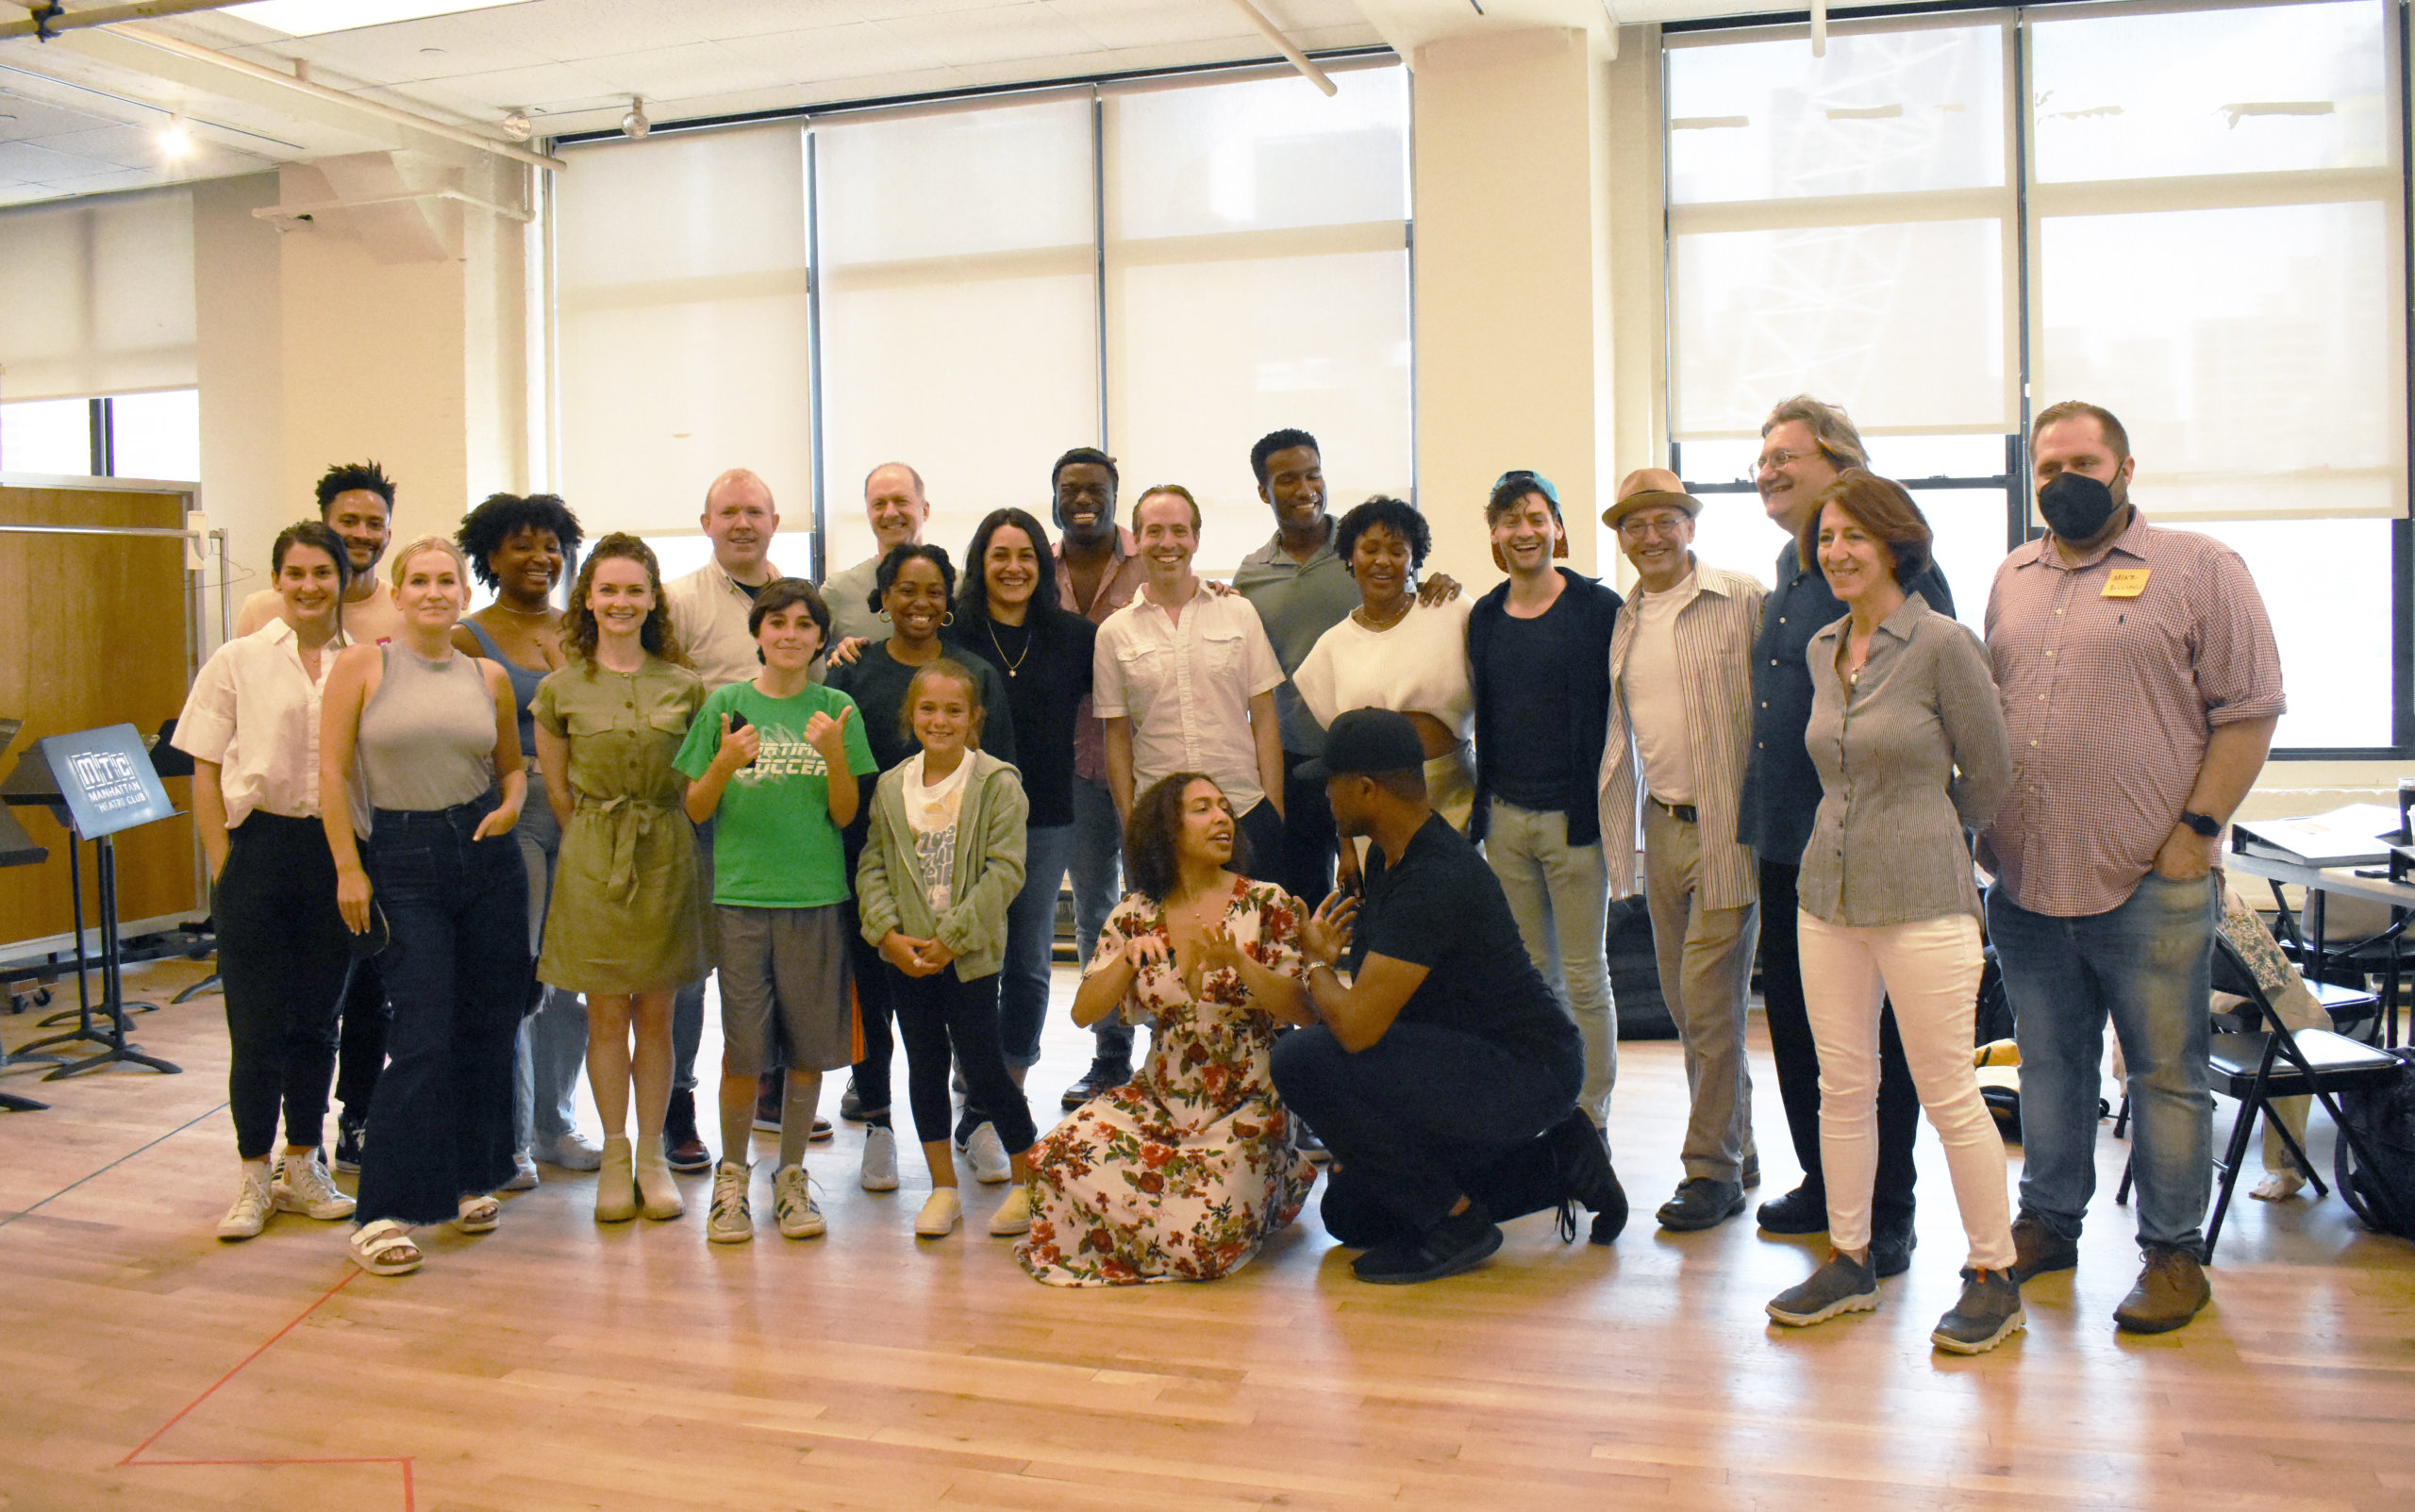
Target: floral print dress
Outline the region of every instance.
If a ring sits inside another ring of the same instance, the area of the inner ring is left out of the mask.
[[[1096,1286],[1219,1278],[1254,1257],[1266,1235],[1294,1220],[1315,1182],[1315,1167],[1294,1148],[1289,1116],[1275,1097],[1270,1068],[1276,1021],[1248,1006],[1239,974],[1226,968],[1207,974],[1199,1001],[1192,998],[1179,960],[1144,967],[1122,1009],[1128,1022],[1156,1022],[1154,1049],[1140,1076],[1086,1103],[1038,1143],[1031,1158],[1034,1222],[1016,1254],[1035,1279],[1057,1286]],[[1298,975],[1299,906],[1277,887],[1252,882],[1238,887],[1224,918],[1239,949],[1275,972]],[[1167,937],[1162,908],[1135,893],[1120,902],[1100,936],[1090,972],[1116,959],[1135,937]]]

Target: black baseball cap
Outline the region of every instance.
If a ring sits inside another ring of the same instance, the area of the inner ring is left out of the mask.
[[[1329,726],[1324,755],[1295,769],[1294,775],[1303,781],[1321,781],[1334,775],[1374,774],[1422,769],[1426,758],[1418,732],[1406,715],[1387,709],[1362,708],[1341,713]]]

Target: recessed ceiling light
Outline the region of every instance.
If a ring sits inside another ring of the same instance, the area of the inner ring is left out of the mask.
[[[499,8],[522,0],[256,0],[226,8],[225,12],[294,37],[357,29],[441,15]]]

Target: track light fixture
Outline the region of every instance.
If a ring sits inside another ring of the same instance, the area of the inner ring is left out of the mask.
[[[642,139],[650,131],[652,123],[644,112],[641,97],[632,97],[630,109],[622,119],[622,129],[626,136],[633,139]]]

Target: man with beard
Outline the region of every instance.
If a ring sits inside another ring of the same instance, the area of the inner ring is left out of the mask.
[[[2015,550],[1996,571],[1987,612],[1987,644],[2013,756],[2012,784],[1977,854],[1995,877],[1986,914],[2015,1012],[2022,1062],[2024,1171],[2014,1234],[2017,1281],[2070,1267],[2093,1186],[2104,1026],[2110,1018],[2126,1063],[2142,1274],[2114,1314],[2122,1330],[2156,1334],[2184,1326],[2211,1298],[2200,1263],[2210,1179],[2211,1100],[2207,1091],[2211,935],[2221,915],[2219,880],[2211,875],[2224,824],[2259,773],[2285,703],[2276,644],[2254,581],[2237,553],[2205,535],[2151,526],[2127,495],[2136,466],[2124,427],[2107,409],[2072,400],[2038,415],[2030,450],[2046,537]]]
[[[395,487],[375,461],[331,466],[317,483],[315,491],[321,519],[344,541],[352,571],[341,611],[344,634],[357,644],[389,640],[399,634],[402,621],[391,590],[375,569],[390,541]],[[241,606],[233,632],[237,638],[248,636],[281,616],[282,600],[273,588],[251,594]]]
[[[1053,514],[1062,535],[1058,550],[1057,592],[1061,606],[1098,625],[1130,602],[1148,575],[1132,536],[1116,523],[1119,474],[1115,459],[1093,448],[1078,447],[1062,454],[1052,471]],[[1104,734],[1090,699],[1086,695],[1076,718],[1074,797],[1075,841],[1070,872],[1074,898],[1076,939],[1080,960],[1087,965],[1104,922],[1121,895],[1120,872],[1123,827],[1108,783]],[[1131,1079],[1134,1035],[1119,1015],[1109,1015],[1094,1025],[1095,1055],[1090,1069],[1061,1095],[1067,1111]]]

